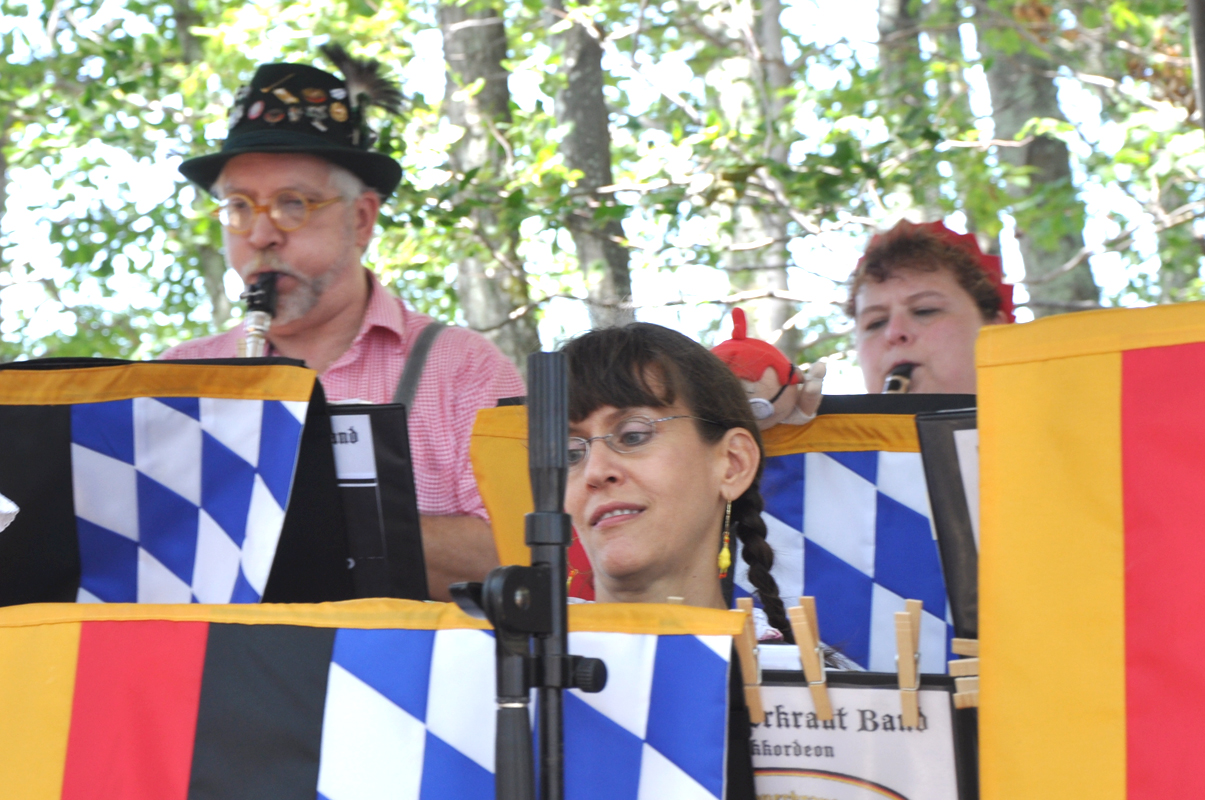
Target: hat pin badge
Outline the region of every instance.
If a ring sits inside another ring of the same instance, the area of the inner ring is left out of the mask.
[[[327,118],[328,112],[325,106],[311,106],[306,108],[306,114],[311,120],[313,127],[320,131],[325,133],[329,130],[328,126],[324,124],[323,120]]]
[[[288,81],[294,77],[295,73],[291,73],[285,77],[266,87],[262,87],[260,91],[265,94],[272,93],[274,89]]]

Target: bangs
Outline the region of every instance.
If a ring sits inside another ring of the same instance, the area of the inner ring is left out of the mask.
[[[684,394],[681,375],[662,342],[654,342],[650,331],[644,331],[641,322],[622,328],[611,328],[592,331],[573,340],[563,348],[568,358],[570,388],[569,417],[572,422],[580,422],[601,407],[629,408],[640,407],[662,408],[672,405]]]

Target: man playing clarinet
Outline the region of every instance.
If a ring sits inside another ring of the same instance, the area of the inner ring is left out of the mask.
[[[365,119],[371,104],[395,111],[401,98],[395,85],[378,75],[379,64],[351,59],[337,45],[322,50],[344,75],[343,79],[308,65],[276,63],[259,66],[250,85],[235,93],[228,136],[220,152],[184,161],[179,171],[218,200],[227,263],[248,286],[265,274],[275,273],[278,303],[267,339],[267,354],[299,359],[318,372],[328,399],[391,403],[405,364],[431,318],[411,310],[387,292],[361,260],[372,238],[382,201],[394,191],[402,176],[399,163],[369,147],[375,137]],[[449,326],[433,341],[409,414],[410,437],[429,586],[434,599],[447,599],[446,587],[454,581],[479,580],[498,562],[490,528],[469,462],[469,435],[477,410],[524,393],[523,382],[513,365],[484,336]],[[177,345],[164,358],[227,358],[239,355],[244,333],[242,324],[229,332]]]

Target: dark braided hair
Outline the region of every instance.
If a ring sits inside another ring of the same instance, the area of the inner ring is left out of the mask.
[[[740,542],[749,577],[771,624],[790,642],[794,639],[776,581],[770,573],[775,555],[766,540],[767,530],[760,514],[764,506],[759,487],[765,456],[761,437],[742,386],[730,369],[707,349],[678,332],[651,323],[634,323],[621,327],[592,330],[572,340],[561,349],[567,355],[569,375],[569,420],[580,423],[601,406],[666,408],[681,399],[695,417],[695,427],[706,442],[718,442],[727,430],[739,427],[750,432],[757,444],[760,458],[753,482],[740,497],[732,502],[731,532]]]

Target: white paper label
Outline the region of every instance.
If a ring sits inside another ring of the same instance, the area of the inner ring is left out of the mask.
[[[333,449],[337,476],[338,480],[376,480],[377,476],[370,415],[333,414],[331,418]]]
[[[817,720],[809,691],[805,686],[762,686],[762,699],[767,715],[765,724],[752,727],[752,745],[756,792],[759,800],[882,800],[958,800],[949,691],[920,690],[921,725],[915,729],[902,726],[899,690],[876,688],[829,688],[835,718],[827,723]]]

